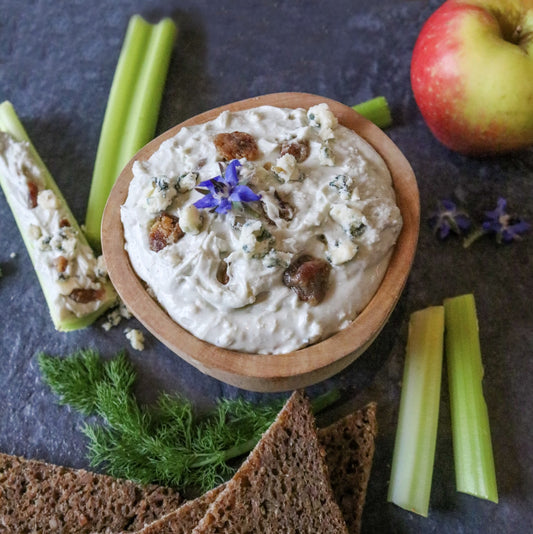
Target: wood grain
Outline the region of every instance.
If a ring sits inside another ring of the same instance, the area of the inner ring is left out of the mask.
[[[200,114],[168,130],[141,149],[124,168],[113,187],[104,212],[102,226],[102,248],[110,278],[120,296],[137,319],[156,337],[179,356],[206,374],[243,389],[266,392],[283,391],[307,386],[333,376],[354,361],[372,343],[387,321],[399,298],[407,279],[416,250],[420,217],[419,196],[415,176],[407,160],[393,142],[376,126],[349,107],[330,99],[306,93],[275,93],[232,103]],[[128,255],[124,248],[124,235],[120,215],[120,207],[125,201],[132,176],[132,165],[135,160],[146,160],[157,150],[162,142],[173,136],[183,127],[203,123],[215,118],[224,110],[236,111],[264,105],[292,108],[307,108],[325,101],[341,124],[353,130],[373,146],[385,161],[391,173],[398,203],[403,219],[403,225],[388,268],[379,289],[366,307],[347,328],[316,344],[290,353],[279,355],[256,355],[223,349],[196,338],[173,321],[170,317],[147,292],[131,266]]]

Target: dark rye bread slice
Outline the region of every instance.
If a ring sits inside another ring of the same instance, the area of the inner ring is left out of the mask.
[[[85,471],[72,469],[0,453],[0,532],[24,534],[53,533],[60,534],[102,532],[135,531],[164,514],[176,509],[182,501],[179,493],[171,489],[152,485],[144,487],[131,482]]]
[[[362,515],[375,447],[374,442],[377,433],[376,404],[371,402],[364,408],[346,416],[332,425],[319,430],[318,436],[320,443],[325,450],[332,490],[344,516],[350,534],[360,533]],[[186,534],[190,533],[225,486],[220,486],[194,500],[186,502],[177,509],[142,529],[136,534]]]
[[[172,511],[141,529],[135,534],[190,534],[193,529],[199,522],[205,514],[211,504],[224,489],[225,483],[199,497],[193,500],[185,502],[176,510]]]
[[[314,419],[309,402],[303,394],[297,391],[290,398],[275,420],[245,461],[215,500],[194,530],[193,534],[219,533],[276,534],[284,532],[347,534],[347,528],[339,508],[334,498],[324,457],[324,452],[319,443]]]
[[[376,403],[370,403],[362,409],[346,416],[330,426],[319,430],[319,439],[326,452],[326,461],[329,469],[330,479],[334,495],[344,517],[350,534],[358,534],[361,529],[362,515],[375,447],[375,438],[377,434]]]

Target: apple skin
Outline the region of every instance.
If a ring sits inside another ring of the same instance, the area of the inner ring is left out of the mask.
[[[533,145],[533,0],[448,0],[433,13],[424,25],[415,44],[411,65],[411,84],[415,99],[425,121],[435,137],[450,149],[468,155],[487,155],[517,150]]]

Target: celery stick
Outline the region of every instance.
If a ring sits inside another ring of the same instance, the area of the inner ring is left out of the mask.
[[[153,138],[157,124],[160,105],[170,58],[171,47],[176,33],[176,27],[170,19],[164,19],[153,28],[149,44],[145,53],[145,59],[138,77],[137,84],[126,122],[125,129],[126,134],[123,139],[117,164],[119,173],[135,153]]]
[[[121,170],[138,149],[152,139],[155,131],[163,89],[170,59],[171,51],[176,32],[175,24],[169,19],[165,19],[156,25],[151,25],[136,14],[130,21],[113,80],[103,122],[92,179],[85,224],[86,234],[93,247],[100,248],[100,226],[104,207],[112,187]]]
[[[131,17],[117,65],[104,117],[95,163],[88,203],[85,225],[86,235],[93,246],[99,246],[100,240],[100,222],[108,196],[117,174],[117,154],[120,150],[120,145],[124,132],[124,127],[135,87],[136,79],[144,58],[144,50],[149,39],[151,26],[139,16]]]
[[[488,414],[482,390],[483,367],[481,357],[478,327],[474,296],[468,294],[444,300],[446,327],[446,352],[450,397],[454,455],[457,491],[469,494],[498,503],[498,496]]]
[[[0,104],[0,131],[9,132],[17,141],[25,141],[29,143],[33,154],[36,160],[37,160],[44,166],[38,154],[32,144],[25,130],[16,113],[12,104],[8,101],[5,101]]]
[[[398,421],[388,496],[388,500],[403,508],[424,516],[428,514],[437,432],[442,366],[444,323],[444,309],[441,305],[417,311],[411,315],[410,320]]]
[[[359,113],[382,129],[389,127],[392,123],[392,118],[386,97],[380,96],[351,107]]]
[[[107,309],[116,303],[117,296],[108,279],[102,283],[102,287],[105,292],[103,298],[99,299],[97,308],[77,315],[63,306],[66,298],[58,293],[58,285],[55,280],[51,280],[51,272],[43,262],[43,254],[36,245],[36,238],[30,234],[32,225],[29,221],[31,214],[31,209],[20,203],[20,196],[7,174],[0,173],[0,184],[5,194],[6,199],[9,204],[35,270],[49,308],[55,328],[62,331],[68,331],[82,328],[90,324]],[[8,133],[16,142],[24,142],[28,148],[29,161],[22,164],[31,168],[34,164],[44,182],[44,188],[52,191],[59,204],[57,211],[64,219],[68,220],[68,226],[76,235],[76,250],[83,250],[86,256],[96,259],[56,183],[36,150],[10,102],[5,101],[0,104],[0,131]],[[0,167],[7,169],[8,163],[6,159],[6,155],[0,152]]]

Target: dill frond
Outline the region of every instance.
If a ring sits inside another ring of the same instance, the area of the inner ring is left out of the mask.
[[[78,351],[70,357],[64,359],[54,358],[41,353],[38,357],[38,363],[45,383],[58,395],[60,404],[68,404],[83,414],[88,415],[95,413],[97,406],[97,385],[101,383],[105,375],[105,367],[104,362],[98,353],[93,350],[88,349]]]
[[[107,362],[93,350],[83,350],[65,358],[39,354],[38,361],[43,380],[59,398],[60,404],[68,404],[85,415],[98,417],[98,422],[84,425],[82,431],[88,440],[88,457],[93,467],[102,466],[108,474],[145,484],[154,483],[200,492],[206,491],[230,478],[234,472],[234,460],[248,453],[255,445],[277,416],[285,401],[281,399],[269,404],[257,405],[242,399],[220,399],[213,411],[201,416],[196,415],[190,401],[178,395],[160,394],[154,406],[147,407],[139,404],[133,393],[136,372],[123,351]],[[336,401],[339,397],[338,390],[315,399],[315,406],[322,409]]]

